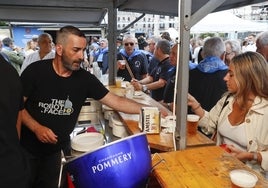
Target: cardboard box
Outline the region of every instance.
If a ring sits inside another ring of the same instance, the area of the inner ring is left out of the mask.
[[[161,117],[159,109],[156,107],[143,107],[141,110],[140,116],[139,125],[140,130],[145,132],[149,134],[159,134],[160,132],[160,127]]]

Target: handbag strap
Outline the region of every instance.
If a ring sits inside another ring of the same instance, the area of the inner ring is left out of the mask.
[[[218,117],[219,117],[223,110],[228,104],[229,103],[228,99],[231,95],[232,94],[228,94],[226,97],[222,107],[218,115]],[[216,130],[212,136],[211,137],[211,138],[214,142],[216,139],[217,131],[218,123],[218,119],[216,125]]]
[[[228,105],[229,101],[227,101],[228,99],[231,95],[232,94],[228,94],[226,97],[226,98],[220,111],[219,115],[219,117],[221,113],[224,108]]]

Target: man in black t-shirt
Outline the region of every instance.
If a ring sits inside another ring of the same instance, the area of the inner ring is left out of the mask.
[[[173,45],[171,49],[170,56],[169,55],[171,65],[173,65],[173,66],[168,72],[169,78],[166,85],[164,92],[163,101],[163,105],[167,107],[169,110],[173,111],[174,101],[174,94],[175,84],[176,74],[176,70],[178,55],[177,50],[178,52],[178,43],[177,43]]]
[[[87,98],[93,98],[110,107],[117,111],[135,114],[139,113],[140,109],[143,105],[129,99],[117,96],[108,91],[94,75],[84,69],[80,69],[80,65],[84,58],[84,52],[87,43],[85,35],[77,28],[72,26],[66,26],[57,31],[56,44],[56,54],[54,59],[46,60],[31,64],[24,70],[21,76],[25,101],[25,108],[23,111],[23,124],[21,136],[21,143],[27,152],[31,167],[32,172],[31,177],[31,187],[40,188],[54,188],[58,186],[59,177],[61,162],[61,149],[67,156],[70,152],[70,134],[75,126],[81,108]],[[67,186],[65,180],[62,187]],[[63,178],[67,176],[62,175]]]
[[[16,70],[6,61],[4,57],[0,53],[0,83],[1,87],[0,98],[0,164],[1,168],[0,175],[0,187],[7,188],[19,187],[22,188],[28,188],[27,184],[28,176],[29,177],[27,160],[23,154],[22,149],[19,143],[19,138],[18,134],[20,130],[21,121],[20,114],[21,109],[22,111],[23,105],[22,90],[20,81],[19,76]]]
[[[169,41],[162,39],[163,40],[159,40],[157,44],[154,52],[154,56],[159,60],[159,62],[155,68],[154,66],[154,68],[147,77],[139,81],[138,80],[134,80],[131,82],[136,90],[141,90],[145,92],[148,90],[151,92],[151,97],[157,101],[159,101],[163,100],[163,96],[166,83],[169,78],[168,71],[172,66],[170,63],[169,56],[171,46],[170,45]]]

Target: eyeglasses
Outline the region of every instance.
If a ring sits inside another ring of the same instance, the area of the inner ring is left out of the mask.
[[[135,44],[133,43],[126,43],[123,45],[128,46],[130,46],[128,45],[132,46]]]

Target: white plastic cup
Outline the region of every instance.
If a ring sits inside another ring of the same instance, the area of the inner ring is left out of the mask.
[[[132,99],[133,99],[134,93],[134,87],[132,85],[128,85],[126,88],[126,97]]]
[[[115,83],[116,87],[122,88],[120,87],[122,87],[122,83],[123,79],[122,77],[116,77],[115,79]]]
[[[121,69],[125,69],[126,64],[126,60],[119,60],[120,66]]]
[[[187,117],[187,130],[188,134],[195,135],[197,132],[198,123],[200,118],[198,115],[192,114],[188,114]]]
[[[173,115],[169,116],[167,116],[165,117],[166,123],[167,128],[168,126],[168,132],[174,132],[176,127],[176,116],[171,116]]]

